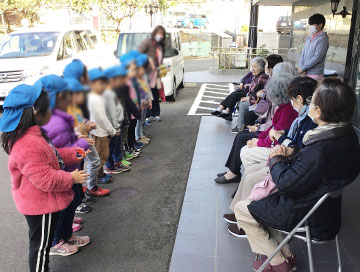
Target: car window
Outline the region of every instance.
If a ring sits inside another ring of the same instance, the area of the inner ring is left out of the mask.
[[[57,57],[57,60],[61,60],[63,59],[70,58],[73,54],[74,49],[71,37],[71,32],[69,32],[65,34],[59,49]]]
[[[58,36],[58,32],[30,32],[28,33],[15,33],[8,36],[0,45],[0,58],[17,58],[26,57],[43,56],[51,54],[54,50],[55,46]]]
[[[81,36],[79,31],[75,31],[74,34],[75,41],[75,45],[77,52],[82,52],[87,50],[87,47],[84,40],[82,36]]]
[[[96,44],[98,43],[96,34],[88,30],[87,33],[90,38],[93,45],[94,46],[98,45]]]
[[[171,35],[170,33],[166,33],[165,45],[165,49],[164,58],[173,56],[172,43]]]
[[[123,33],[119,35],[117,54],[119,56],[120,56],[127,53],[132,50],[138,50],[139,47],[142,41],[150,37],[150,33]]]

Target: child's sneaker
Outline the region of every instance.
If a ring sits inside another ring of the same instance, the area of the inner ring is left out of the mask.
[[[144,146],[144,144],[139,142],[135,142],[134,145],[134,149],[137,151],[141,151]]]
[[[152,137],[152,135],[147,133],[143,132],[143,134],[146,138],[151,139]]]
[[[77,207],[75,212],[78,213],[88,213],[92,211],[92,209],[89,205],[85,203],[82,203]]]
[[[104,172],[109,175],[111,175],[120,174],[122,171],[121,172],[119,168],[118,170],[115,166],[111,167],[108,167],[104,166]]]
[[[99,178],[98,179],[97,183],[100,184],[107,184],[112,182],[112,176],[110,175],[104,175],[103,177]]]
[[[135,158],[139,157],[141,152],[141,151],[142,150],[138,151],[134,149],[131,151],[132,156]]]
[[[124,159],[120,162],[125,166],[131,166],[132,164],[132,163]]]
[[[85,194],[83,199],[82,202],[86,204],[91,204],[96,202],[96,199],[93,197],[87,194],[86,193],[87,189],[84,193]]]
[[[146,117],[145,122],[151,123],[151,118],[150,120],[151,116],[150,118],[147,118]]]
[[[50,248],[50,252],[49,255],[52,256],[69,256],[78,252],[79,248],[77,245],[71,245],[67,243],[65,243],[63,239],[59,243],[54,246]]]
[[[156,116],[155,119],[156,122],[160,122],[161,120],[160,116]]]
[[[90,190],[87,190],[86,193],[87,194],[94,197],[101,197],[106,196],[110,194],[110,190],[108,189],[104,189],[100,187],[96,186]]]
[[[138,142],[143,143],[141,144],[148,145],[150,141],[150,140],[146,138],[143,136],[142,136]]]
[[[127,152],[124,154],[124,159],[127,161],[132,160],[134,157],[131,153]]]
[[[131,167],[130,166],[126,166],[121,163],[116,164],[114,167],[116,170],[117,172],[118,170],[120,174],[121,173],[131,170]]]
[[[146,121],[145,121],[143,125],[145,127],[150,127],[151,125],[151,123]]]
[[[82,224],[83,223],[83,219],[79,217],[74,217],[73,222],[74,223],[78,224]]]
[[[76,232],[80,230],[82,226],[80,224],[74,223],[73,222],[72,227],[73,232]]]
[[[77,246],[79,247],[83,247],[89,244],[90,242],[90,237],[88,236],[76,236],[74,235],[68,240],[68,244]]]

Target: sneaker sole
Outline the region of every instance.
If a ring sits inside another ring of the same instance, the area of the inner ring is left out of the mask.
[[[238,131],[234,132],[236,131],[232,131],[230,128],[230,132],[234,134],[238,134]]]
[[[88,213],[92,211],[75,211],[75,213],[82,214]]]
[[[103,197],[111,195],[110,194],[109,192],[108,194],[100,195],[90,195],[93,197]]]
[[[50,252],[49,255],[52,256],[64,256],[62,257],[70,256],[77,253],[79,250],[75,251],[77,252],[67,253],[56,253]]]
[[[77,244],[76,245],[80,248],[85,246],[89,244],[90,244],[91,240],[90,240],[86,243],[81,245]]]
[[[224,217],[223,218],[227,223],[232,224],[236,224],[238,223],[227,219]]]
[[[247,235],[239,235],[232,232],[228,229],[228,232],[232,235],[238,238],[247,238]]]

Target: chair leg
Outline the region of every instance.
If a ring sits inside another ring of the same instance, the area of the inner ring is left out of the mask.
[[[340,248],[338,235],[337,235],[335,240],[336,242],[337,257],[338,259],[338,272],[341,272],[342,270],[342,264],[341,257]]]
[[[308,252],[309,270],[310,272],[314,272],[314,266],[313,262],[312,249],[310,229],[308,225],[305,227],[306,233],[306,240]]]

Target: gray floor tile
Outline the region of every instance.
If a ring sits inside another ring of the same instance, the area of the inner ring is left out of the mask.
[[[203,234],[210,235],[216,238],[216,218],[210,219],[210,220],[204,217],[200,217],[184,216],[185,217],[180,217],[178,231],[177,229],[177,234],[184,234],[203,235]]]
[[[216,191],[217,184],[215,183],[213,179],[212,179],[206,178],[208,179],[189,179],[188,181],[186,190],[209,190]]]
[[[197,256],[210,257],[215,255],[215,237],[212,235],[201,235],[177,234],[174,246],[173,255],[186,255]]]
[[[212,170],[205,170],[207,171],[201,170],[193,170],[195,169],[191,170],[189,175],[189,179],[210,179],[214,180],[216,177],[217,173],[218,173],[216,169]]]
[[[183,205],[182,209],[181,216],[189,216],[197,218],[203,217],[207,219],[207,220],[211,220],[216,217],[216,206],[205,204],[207,203],[197,202],[184,202]]]
[[[253,260],[254,259],[236,258],[217,258],[216,261],[217,272],[253,272],[252,266]]]
[[[217,236],[217,257],[223,257],[244,258],[254,258],[254,254],[251,250],[247,239],[238,238],[233,236],[227,235],[225,236]]]
[[[191,170],[212,170],[217,169],[218,164],[217,160],[213,159],[209,159],[211,160],[201,161],[193,161],[191,166]]]
[[[346,255],[350,258],[351,262],[353,262],[360,265],[360,243],[357,241],[350,241],[347,240],[339,242],[342,244],[342,245],[344,249],[341,253],[342,253],[342,256]]]
[[[193,158],[192,160],[195,161],[208,161],[212,159],[213,159],[213,157],[207,154],[195,154],[194,153]]]
[[[169,272],[210,272],[215,271],[215,258],[211,257],[188,256],[181,255],[173,255],[170,266]]]
[[[187,202],[199,202],[204,205],[214,207],[215,209],[216,205],[216,191],[210,190],[186,190],[186,193],[184,199],[184,203]]]

